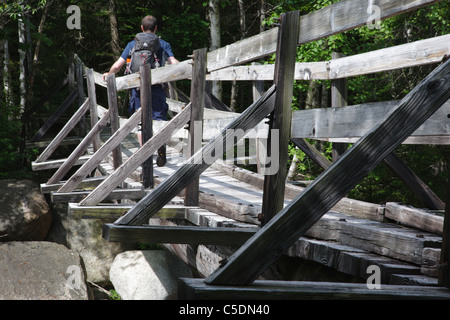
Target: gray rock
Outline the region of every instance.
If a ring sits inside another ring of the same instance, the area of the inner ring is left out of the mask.
[[[106,286],[110,285],[109,276],[109,271],[112,263],[117,254],[130,250],[136,249],[136,244],[126,244],[109,242],[102,238],[102,233],[103,221],[95,220],[88,220],[76,219],[69,217],[68,213],[67,204],[57,204],[54,208],[54,222],[46,240],[62,244],[75,251],[81,256],[85,265],[87,273],[87,281]]]
[[[181,260],[168,252],[163,250],[155,250],[151,251],[130,251],[119,254],[114,260],[110,272],[110,279],[116,291],[123,300],[172,300],[177,298],[178,280],[181,277],[185,277],[192,278],[192,272]]]
[[[85,274],[80,257],[76,252],[69,250],[64,246],[48,242],[9,242],[0,244],[0,300],[88,300],[89,296],[85,279]]]
[[[45,239],[52,222],[52,216],[47,201],[40,191],[38,183],[28,180],[16,181],[18,180],[0,180],[0,241],[4,242],[11,241],[41,241]]]

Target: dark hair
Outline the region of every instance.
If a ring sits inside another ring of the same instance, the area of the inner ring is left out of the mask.
[[[142,24],[144,31],[149,31],[154,32],[156,28],[157,24],[157,19],[154,17],[150,15],[148,15],[142,19]]]

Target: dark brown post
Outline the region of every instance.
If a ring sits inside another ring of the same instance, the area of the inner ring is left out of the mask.
[[[283,208],[288,158],[288,147],[290,139],[292,115],[292,105],[294,78],[297,49],[297,43],[300,27],[299,11],[287,13],[282,15],[281,20],[281,25],[279,31],[275,70],[276,99],[275,108],[272,114],[268,141],[267,146],[268,151],[274,149],[270,146],[274,143],[278,145],[279,155],[279,167],[278,172],[274,175],[266,175],[265,179],[262,212],[262,224],[264,225]],[[271,136],[271,130],[279,130],[279,138],[276,142]]]
[[[439,285],[444,287],[450,288],[450,270],[449,266],[450,260],[450,172],[448,176],[447,187],[447,196],[445,208],[444,222],[442,244],[439,273]]]
[[[77,107],[81,106],[84,103],[85,99],[84,83],[83,72],[83,66],[82,64],[76,56],[75,58],[76,63],[75,66],[75,77],[77,88],[78,95],[77,98]],[[83,114],[82,118],[79,123],[80,136],[85,136],[86,134],[86,119],[84,115]]]
[[[107,86],[108,104],[110,112],[111,134],[112,136],[120,127],[117,94],[116,78],[115,74],[110,74],[107,78]],[[113,159],[113,164],[115,170],[122,164],[122,157],[121,148],[120,144],[112,151]]]
[[[341,78],[343,79],[332,80],[331,87],[331,98],[332,102],[331,106],[334,108],[348,106],[348,101],[347,84],[348,82],[346,78]],[[347,150],[348,144],[342,143],[333,143],[333,149],[332,154],[333,162],[337,161],[342,154]],[[341,53],[333,52],[332,55],[332,59],[340,58],[345,56]]]
[[[185,157],[189,158],[202,148],[203,123],[203,119],[205,99],[206,75],[207,48],[203,49],[195,50],[193,54],[193,68],[190,99],[192,104],[191,109],[191,115],[189,128],[190,134],[188,145],[188,153]],[[189,184],[185,190],[185,206],[197,206],[199,201],[199,178],[197,178]]]
[[[151,86],[151,65],[147,65],[140,68],[140,99],[142,111],[141,110],[142,119],[141,123],[142,127],[142,145],[149,140],[150,140],[153,135],[153,124],[152,109]],[[144,162],[142,166],[143,180],[144,188],[154,188],[153,167],[153,155],[148,160]]]

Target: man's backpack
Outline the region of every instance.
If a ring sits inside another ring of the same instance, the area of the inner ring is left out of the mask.
[[[129,74],[139,72],[140,67],[149,64],[151,65],[151,68],[155,68],[159,67],[159,63],[157,59],[156,55],[158,51],[161,47],[159,37],[153,33],[140,33],[136,35],[135,41],[135,45],[130,54],[130,61],[127,66],[126,74]]]

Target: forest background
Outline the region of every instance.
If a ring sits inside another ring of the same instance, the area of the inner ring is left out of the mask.
[[[26,148],[26,143],[44,123],[44,117],[51,115],[68,95],[67,90],[63,90],[38,109],[34,108],[50,89],[60,84],[67,75],[72,56],[76,53],[86,65],[98,72],[106,72],[139,30],[141,18],[150,13],[159,20],[158,35],[170,43],[177,60],[186,60],[193,50],[206,47],[213,50],[269,29],[283,12],[298,10],[303,15],[329,5],[338,0],[288,0],[282,1],[260,0],[184,0],[103,1],[35,0],[14,1],[0,0],[0,70],[1,89],[0,94],[0,179],[13,178],[28,178],[45,181],[45,173],[31,172],[30,163],[37,157],[38,149]],[[352,55],[450,33],[450,1],[441,1],[434,5],[382,21],[376,29],[366,26],[298,47],[297,62],[327,61],[331,59],[332,52]],[[400,99],[416,86],[435,66],[422,66],[348,79],[348,105]],[[445,199],[450,156],[450,147],[444,146],[403,145],[395,152],[441,199]],[[383,163],[381,164],[350,192],[349,197],[380,204],[390,201],[401,202],[420,207],[424,206]],[[292,109],[321,108],[330,106],[330,81],[296,81]],[[251,103],[251,83],[223,82],[213,93],[234,111],[241,112]],[[300,150],[290,145],[291,160],[297,155],[295,180],[312,180],[323,171]],[[73,13],[67,10],[72,4],[80,8],[80,28],[68,29],[68,21]],[[331,159],[331,144],[313,142],[325,155]],[[179,82],[177,87],[189,94],[189,82]],[[121,115],[126,115],[125,98],[121,94]],[[99,94],[99,105],[107,105],[106,98]],[[274,63],[274,56],[265,58],[261,63]],[[69,113],[77,109],[75,104]]]

